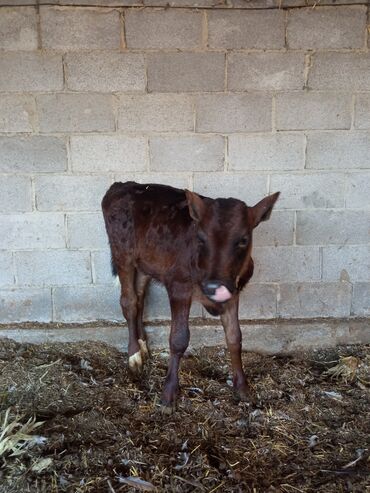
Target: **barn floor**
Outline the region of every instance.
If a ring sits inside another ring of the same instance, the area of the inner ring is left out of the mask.
[[[298,492],[370,492],[370,346],[350,346],[301,354],[293,357],[274,357],[248,353],[243,354],[245,369],[256,395],[256,404],[236,403],[230,386],[228,361],[224,348],[201,350],[188,355],[183,362],[181,373],[182,396],[176,413],[171,416],[162,414],[158,401],[166,369],[166,353],[155,352],[141,382],[135,383],[129,378],[126,368],[127,356],[107,345],[95,342],[34,345],[17,343],[8,339],[0,339],[0,493],[37,492],[124,492],[128,491],[293,493]]]

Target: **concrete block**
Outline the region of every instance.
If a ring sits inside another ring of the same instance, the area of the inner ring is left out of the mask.
[[[145,79],[145,72],[144,57],[142,54],[126,53],[122,53],[112,52],[70,53],[66,57],[67,70],[66,75],[68,88],[72,90],[83,91],[99,91],[103,92],[126,91],[145,91],[146,84]]]
[[[96,284],[107,284],[114,285],[116,278],[112,275],[111,268],[111,253],[109,248],[106,248],[103,250],[91,252],[92,263],[93,277],[93,282]]]
[[[159,283],[151,282],[148,287],[145,301],[144,316],[144,320],[171,320],[171,313],[169,301],[167,293],[165,287]],[[202,315],[201,309],[198,316]]]
[[[217,0],[169,0],[171,1],[163,0],[144,0],[144,5],[174,7],[208,8],[212,7],[216,8],[235,7],[249,9],[261,9],[275,7],[280,6],[277,2],[278,0],[248,0],[248,2],[241,0],[233,0],[229,3],[221,3]],[[45,1],[47,0],[40,0]]]
[[[13,260],[11,252],[4,251],[0,251],[0,263],[1,267],[0,272],[0,286],[4,287],[5,286],[9,286],[14,285],[15,278],[14,277]]]
[[[218,325],[213,325],[210,320],[208,325],[203,325],[199,326],[195,325],[190,327],[190,334],[189,351],[190,353],[197,348],[201,348],[217,346],[225,346],[225,335],[222,326]],[[162,347],[168,350],[169,348],[169,342],[170,327],[149,327],[147,331],[150,334],[149,341],[153,340],[153,344],[154,348],[158,343]]]
[[[173,92],[224,91],[224,83],[225,55],[221,53],[214,53],[208,52],[206,53],[153,53],[147,55],[148,73],[148,92]]]
[[[370,129],[370,94],[359,94],[356,96],[355,109],[355,120],[354,124],[355,128],[362,129]]]
[[[364,344],[369,343],[369,337],[368,322],[362,320],[338,321],[323,320],[319,321],[302,320],[297,323],[292,321],[281,320],[267,323],[266,322],[242,323],[241,328],[243,339],[243,349],[247,351],[253,351],[265,354],[286,354],[313,348],[334,347],[340,344],[347,344],[351,341]],[[70,325],[63,328],[58,323],[58,328],[35,328],[28,330],[21,328],[10,328],[0,329],[0,337],[7,337],[21,343],[31,343],[72,342],[92,340],[105,342],[123,352],[127,352],[128,334],[127,325],[103,323],[100,327],[98,323],[93,326]],[[220,325],[207,325],[192,325],[191,332],[190,350],[200,348],[225,345],[224,331]],[[168,349],[169,323],[160,325],[154,324],[145,325],[150,349]]]
[[[272,101],[271,96],[267,95],[245,94],[241,95],[229,94],[214,94],[197,96],[196,103],[196,132],[213,132],[226,133],[239,132],[270,131],[272,123],[271,119],[272,107]]]
[[[32,132],[32,119],[35,112],[33,98],[29,96],[8,94],[2,94],[0,97],[0,132]]]
[[[283,209],[296,209],[329,208],[344,207],[345,181],[345,175],[338,173],[324,173],[298,174],[286,173],[284,174],[275,174],[271,175],[270,187],[271,191],[280,191],[281,194],[275,207]]]
[[[21,51],[19,52],[0,52],[0,91],[12,92],[49,91],[58,91],[63,89],[63,78],[62,57],[61,55]]]
[[[365,319],[366,320],[349,320],[349,334],[348,339],[351,344],[370,344],[370,338],[369,321]]]
[[[367,317],[370,316],[370,282],[364,282],[362,283],[355,283],[353,287],[352,313],[352,315]],[[366,327],[365,331],[367,334],[367,339],[369,336],[369,329],[368,322],[366,322]]]
[[[223,169],[224,161],[224,138],[220,136],[204,136],[190,135],[192,136],[156,137],[151,137],[149,142],[150,150],[150,165],[152,171],[215,171]]]
[[[308,282],[320,280],[320,266],[319,247],[314,247],[279,246],[279,247],[255,247],[252,254],[255,264],[254,275],[251,282]]]
[[[317,322],[310,322],[306,324],[302,320],[299,324],[288,322],[276,325],[268,324],[264,324],[242,325],[242,333],[244,342],[243,346],[244,350],[260,352],[264,354],[288,354],[308,349],[328,347],[335,347],[348,331],[347,327],[342,327],[334,329],[329,323]]]
[[[92,136],[71,136],[71,161],[73,170],[80,172],[100,172],[105,173],[111,171],[146,171],[148,164],[148,144],[146,138],[138,137],[130,137],[114,135],[96,135]]]
[[[352,173],[347,175],[347,184],[345,196],[345,204],[347,208],[361,208],[365,209],[370,208],[370,173]]]
[[[127,352],[128,340],[128,332],[127,327],[122,327],[115,324],[110,324],[104,323],[104,326],[97,326],[93,323],[93,327],[85,326],[81,324],[63,326],[59,323],[48,324],[48,328],[43,327],[26,330],[23,327],[9,328],[2,329],[0,325],[0,337],[6,337],[14,340],[20,343],[43,344],[45,343],[89,341],[102,341],[114,347],[123,352]]]
[[[65,287],[58,287],[53,289],[54,317],[54,321],[61,322],[75,322],[105,320],[122,320],[123,318],[119,301],[119,288],[114,286],[98,286],[72,287],[67,286]]]
[[[64,225],[64,218],[62,214],[36,213],[24,214],[0,215],[0,230],[2,234],[0,238],[0,249],[15,249],[34,248],[44,249],[45,248],[65,248]]]
[[[188,7],[192,8],[211,7],[215,7],[217,4],[217,0],[169,0],[171,1],[165,0],[143,0],[144,6],[149,6],[156,7],[160,6],[168,8],[169,7]]]
[[[351,95],[338,93],[307,92],[295,93],[282,93],[276,95],[276,126],[278,130],[335,129],[349,129],[351,125]]]
[[[276,317],[277,295],[277,285],[271,284],[248,284],[241,293],[239,305],[239,318],[244,320],[248,319],[252,320],[261,319],[271,319]]]
[[[328,317],[347,317],[350,315],[352,288],[351,284],[346,282],[330,283],[314,283],[280,284],[280,294],[278,297],[278,312],[280,316],[288,318],[305,318]]]
[[[134,6],[142,6],[142,0],[124,0],[124,2],[121,0],[38,0],[40,5],[49,5],[74,6],[99,7],[111,7]]]
[[[270,8],[277,7],[276,0],[253,0],[246,2],[242,0],[233,0],[230,2],[230,6],[235,7],[241,10],[242,9],[250,9],[254,10],[261,9],[266,9]]]
[[[92,281],[91,271],[90,252],[63,250],[56,250],[44,251],[32,251],[14,252],[17,277],[17,283],[22,286],[29,286],[42,287],[56,285],[67,285],[90,284]]]
[[[156,6],[161,5],[159,6],[172,7],[178,7],[203,8],[219,8],[232,7],[234,3],[230,2],[228,5],[226,2],[219,3],[218,0],[171,0],[166,2],[166,0],[144,0],[144,5]],[[250,3],[254,4],[258,3],[258,0],[250,2]],[[249,5],[249,0],[247,4]]]
[[[280,49],[284,47],[285,43],[285,14],[282,10],[248,11],[230,10],[220,9],[207,12],[208,20],[208,43],[209,47],[217,49]]]
[[[282,134],[250,135],[232,135],[228,137],[229,146],[228,147],[230,169],[235,170],[295,170],[304,168],[304,161],[305,139],[304,135],[296,133],[286,133]]]
[[[108,238],[106,233],[104,221],[102,213],[76,213],[74,214],[67,214],[68,242],[69,248],[96,249],[107,248],[108,244]]]
[[[126,43],[128,48],[143,49],[196,49],[201,47],[202,43],[202,32],[203,16],[200,11],[192,10],[185,10],[167,9],[161,10],[153,9],[145,9],[141,10],[127,10],[125,16],[125,25]]]
[[[297,211],[297,225],[296,236],[298,244],[315,245],[342,244],[363,244],[370,242],[370,232],[369,228],[370,220],[370,211],[352,211],[348,210],[332,211],[319,210],[317,211]]]
[[[323,257],[322,274],[323,280],[334,281],[343,280],[348,282],[369,281],[370,277],[370,245],[356,245],[352,246],[348,245],[340,245],[338,246],[329,246],[323,247],[322,255]]]
[[[243,350],[260,352],[270,354],[275,354],[281,352],[287,353],[299,349],[310,347],[316,344],[316,347],[322,347],[325,343],[333,346],[338,343],[343,332],[348,333],[348,328],[342,323],[340,328],[335,330],[327,323],[309,323],[302,328],[303,322],[298,325],[288,324],[276,327],[276,324],[256,323],[244,323],[241,327],[243,339]],[[195,348],[225,345],[225,338],[223,329],[218,325],[204,325],[199,327],[195,326],[191,328],[191,334],[190,349]],[[149,345],[153,348],[168,348],[169,326],[148,326],[147,331],[149,338]],[[317,343],[320,339],[321,345]]]
[[[317,0],[283,0],[281,7],[305,7],[310,6],[314,8],[318,7]],[[327,5],[334,6],[355,4],[356,5],[362,4],[366,5],[366,0],[359,0],[361,1],[353,0],[321,0],[319,5]]]
[[[31,137],[0,137],[0,172],[23,172],[27,173],[34,172],[46,172],[48,173],[62,171],[66,169],[67,162],[66,147],[64,140],[55,137],[43,136],[33,136]]]
[[[194,131],[194,114],[192,100],[189,96],[185,95],[169,94],[146,94],[144,95],[124,95],[119,98],[118,115],[118,129],[127,132],[169,132]]]
[[[166,2],[165,0],[143,0],[142,4],[143,3],[145,7],[184,7],[197,8],[211,6],[215,6],[215,0],[171,0]]]
[[[29,6],[31,7],[22,7],[12,8],[6,7],[2,8],[0,18],[0,50],[37,50],[38,46],[37,23],[37,12],[35,7]]]
[[[367,91],[369,87],[370,71],[370,53],[348,53],[324,52],[313,55],[312,60],[312,66],[309,73],[308,86],[312,89],[321,89],[325,90],[329,88],[332,90]]]
[[[327,169],[343,169],[370,168],[370,162],[369,158],[370,152],[370,133],[362,132],[350,132],[343,132],[331,133],[317,132],[308,134],[306,168]]]
[[[208,196],[213,198],[217,198],[221,197],[226,198],[230,197],[237,198],[244,201],[247,205],[252,206],[262,199],[267,193],[267,175],[232,173],[194,173],[194,191],[202,195]]]
[[[0,321],[1,323],[38,322],[50,322],[52,318],[51,290],[46,288],[44,289],[28,289],[0,290]]]
[[[83,132],[106,131],[115,131],[115,126],[112,96],[99,94],[54,94],[50,95],[44,95],[36,97],[39,119],[40,132]]]
[[[288,12],[287,41],[289,49],[341,49],[339,48],[348,49],[362,48],[364,45],[364,40],[366,25],[366,6],[354,6],[326,7],[316,6],[312,8],[293,9]]]
[[[230,53],[228,56],[228,77],[227,88],[232,91],[242,91],[257,90],[255,91],[293,90],[302,89],[304,85],[304,53]]]
[[[274,210],[269,220],[264,222],[261,222],[255,230],[253,234],[253,244],[256,246],[275,246],[291,245],[293,244],[294,228],[294,211],[278,211]]]
[[[46,49],[63,50],[100,50],[119,49],[121,31],[119,11],[110,9],[62,8],[45,6],[40,8],[40,18],[41,38],[42,48]]]
[[[42,176],[36,177],[35,183],[36,203],[37,209],[41,211],[101,211],[101,200],[111,183],[110,177],[104,176],[54,175],[52,176]]]
[[[12,3],[13,6],[18,6],[33,5],[34,7],[35,3],[34,0],[13,0]],[[0,0],[0,6],[9,6],[9,0]]]
[[[0,213],[30,212],[32,209],[32,200],[31,181],[29,177],[5,175],[0,177]]]
[[[279,336],[277,336],[277,328],[276,323],[272,324],[248,324],[243,324],[241,327],[243,342],[243,351],[250,351],[265,354],[276,354],[289,352],[290,344],[295,338],[296,334],[290,326],[286,327],[283,331],[279,326]],[[298,332],[297,336],[298,338],[302,335],[302,331],[296,331]]]
[[[119,181],[123,182],[128,181],[136,181],[137,183],[146,184],[152,183],[163,184],[171,186],[182,189],[191,189],[190,184],[192,183],[191,178],[192,172],[184,173],[165,173],[157,172],[147,173],[117,173],[115,176],[114,181]]]

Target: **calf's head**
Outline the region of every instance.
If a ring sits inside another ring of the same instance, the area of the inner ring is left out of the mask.
[[[186,190],[186,194],[190,215],[194,221],[196,249],[196,264],[198,271],[198,277],[201,290],[212,301],[218,303],[227,302],[240,287],[239,282],[247,273],[249,268],[252,245],[252,231],[261,222],[269,219],[274,205],[279,196],[279,192],[266,197],[254,206],[249,208],[244,202],[233,198],[223,199],[216,199],[202,198],[195,193]]]

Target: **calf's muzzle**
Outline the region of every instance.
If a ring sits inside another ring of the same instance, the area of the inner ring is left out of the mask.
[[[231,292],[224,284],[219,281],[215,280],[210,280],[202,282],[202,290],[205,295],[211,300],[216,302],[220,302],[220,303],[228,301],[232,296]]]

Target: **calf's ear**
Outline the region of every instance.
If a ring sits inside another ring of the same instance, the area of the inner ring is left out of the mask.
[[[278,198],[281,192],[277,192],[273,194],[266,197],[259,202],[253,207],[251,207],[252,218],[253,224],[254,229],[261,221],[265,221],[269,219],[274,205]]]
[[[196,221],[199,222],[203,216],[204,214],[205,209],[205,205],[203,201],[200,196],[195,193],[188,190],[185,190],[186,197],[189,209],[190,216]]]

